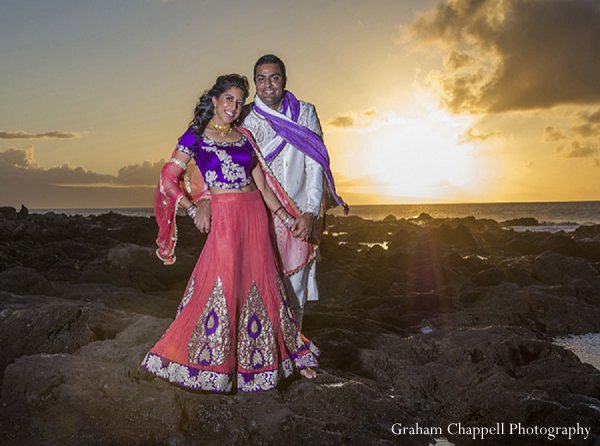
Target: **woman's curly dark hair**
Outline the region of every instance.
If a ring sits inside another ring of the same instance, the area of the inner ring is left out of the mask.
[[[214,112],[214,107],[212,101],[212,97],[218,98],[226,91],[233,87],[239,88],[244,93],[244,100],[249,96],[249,84],[246,77],[236,74],[226,74],[218,77],[214,85],[200,97],[195,107],[194,116],[190,124],[195,131],[199,138],[204,131],[208,123],[213,116]]]

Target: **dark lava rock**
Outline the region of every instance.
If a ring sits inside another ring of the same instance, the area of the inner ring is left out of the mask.
[[[594,251],[590,251],[586,246],[579,243],[570,236],[563,234],[549,234],[542,241],[540,245],[544,250],[557,252],[564,255],[571,256],[576,256],[586,258],[590,260],[600,260],[600,254]]]
[[[17,212],[15,208],[11,207],[0,207],[0,217],[7,218],[13,218],[17,216]]]
[[[422,213],[419,214],[419,216],[410,220],[415,220],[417,221],[424,222],[433,220],[433,218],[430,214],[422,212]]]
[[[14,299],[7,305],[5,297],[1,304],[3,309],[0,314],[0,347],[2,354],[0,364],[0,372],[17,357],[39,353],[51,354],[73,352],[95,339],[94,334],[88,325],[90,308],[83,308],[72,302],[62,302],[34,299],[30,298],[26,300],[22,298],[18,301]]]
[[[110,213],[95,217],[69,216],[53,214],[18,216],[13,208],[0,209],[0,340],[2,377],[0,411],[0,443],[8,445],[222,445],[318,444],[329,445],[430,445],[434,436],[393,436],[391,424],[446,427],[450,422],[471,426],[492,426],[498,422],[519,422],[527,426],[600,425],[600,372],[551,342],[553,336],[600,331],[600,246],[596,243],[597,229],[581,229],[573,235],[507,231],[494,221],[471,218],[437,219],[424,215],[414,221],[387,219],[375,223],[355,217],[332,217],[329,222],[331,233],[323,235],[318,275],[320,301],[306,304],[303,332],[322,350],[318,379],[310,381],[293,377],[274,391],[258,394],[212,395],[180,389],[145,372],[138,365],[172,320],[205,239],[186,218],[180,221],[176,264],[165,268],[155,256],[156,225],[152,219]],[[488,437],[480,444],[549,444],[545,438],[517,435]],[[556,438],[551,444],[594,444],[600,441],[596,431],[587,440]],[[472,444],[468,435],[449,438],[456,445]],[[360,244],[389,241],[389,250]]]
[[[534,218],[530,217],[526,217],[524,218],[520,218],[507,220],[503,221],[499,224],[509,226],[538,226],[539,224],[538,220]]]
[[[29,294],[52,295],[53,293],[53,284],[47,280],[44,276],[33,269],[20,267],[13,267],[0,273],[0,290],[4,290],[21,295]]]
[[[497,268],[493,267],[479,272],[474,278],[473,280],[477,285],[487,286],[498,285],[508,280],[508,276],[501,270]]]
[[[565,256],[552,251],[548,251],[541,254],[535,258],[534,265],[534,270],[537,278],[544,283],[551,285],[570,282],[574,279],[582,279],[591,283],[598,281],[598,272],[583,258]]]
[[[505,251],[507,255],[524,255],[537,254],[541,253],[545,249],[540,246],[534,241],[527,237],[520,234],[516,237],[511,239],[504,245]]]
[[[583,226],[579,226],[575,231],[573,235],[575,239],[580,240],[596,242],[600,242],[600,225],[585,225]]]

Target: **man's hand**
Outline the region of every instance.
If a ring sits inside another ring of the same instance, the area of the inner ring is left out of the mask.
[[[291,231],[294,236],[303,240],[307,240],[311,235],[313,231],[314,226],[315,218],[311,213],[304,213],[296,219],[291,228]]]
[[[203,199],[196,203],[197,211],[193,221],[195,225],[200,232],[207,233],[210,231],[211,219],[211,203],[209,199]]]

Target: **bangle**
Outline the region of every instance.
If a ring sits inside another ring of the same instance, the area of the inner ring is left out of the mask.
[[[194,204],[192,204],[186,208],[186,214],[193,219],[195,218],[197,211],[197,206]]]
[[[286,226],[287,229],[291,229],[295,220],[296,219],[288,215],[283,222],[284,226]]]
[[[282,209],[284,209],[284,206],[282,205],[276,209],[273,213],[273,214],[277,215],[278,212]]]
[[[295,220],[295,218],[290,215],[284,208],[282,205],[280,208],[279,208],[275,211],[275,215],[280,219],[283,224],[287,229],[291,229]],[[283,207],[283,215],[277,213],[277,211],[281,210]]]

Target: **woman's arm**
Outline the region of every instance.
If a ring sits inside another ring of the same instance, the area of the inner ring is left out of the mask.
[[[172,156],[163,167],[161,173],[161,181],[164,189],[164,193],[173,199],[176,199],[179,195],[184,194],[179,203],[186,208],[187,208],[193,204],[180,187],[180,181],[186,169],[187,164],[191,160],[190,156],[177,149],[172,155]]]
[[[195,225],[201,232],[208,232],[210,229],[210,201],[205,199],[200,201],[198,205],[190,200],[187,194],[181,189],[180,182],[181,178],[185,171],[187,165],[191,159],[191,156],[177,149],[161,171],[161,184],[165,194],[173,200],[179,200],[179,204],[185,208],[188,215],[192,218]]]
[[[252,176],[255,184],[260,191],[265,202],[270,211],[282,221],[285,226],[289,229],[291,228],[295,220],[285,209],[280,201],[268,185],[260,164],[257,164],[252,171]]]

